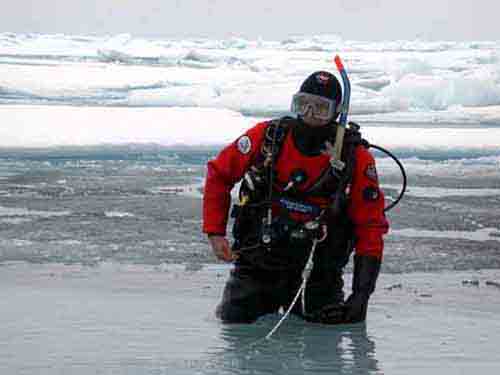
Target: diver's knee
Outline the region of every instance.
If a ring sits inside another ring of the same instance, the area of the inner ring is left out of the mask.
[[[245,323],[249,324],[255,322],[256,318],[253,314],[249,314],[248,310],[241,307],[225,303],[222,303],[217,306],[215,314],[218,319],[227,324]]]

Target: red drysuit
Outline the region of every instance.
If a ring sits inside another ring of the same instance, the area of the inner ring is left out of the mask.
[[[208,166],[203,205],[203,232],[208,233],[225,235],[231,199],[230,193],[234,185],[243,177],[245,173],[254,163],[260,152],[268,122],[263,122],[256,125],[235,141],[223,149],[216,158],[208,162]],[[354,226],[356,255],[370,255],[381,259],[383,251],[383,236],[388,230],[388,223],[384,214],[384,196],[379,186],[374,158],[364,146],[358,145],[355,150],[355,164],[351,183],[348,195],[348,206],[347,213]],[[277,183],[283,186],[288,182],[293,171],[299,169],[306,171],[308,178],[306,182],[299,187],[299,191],[304,191],[317,181],[324,170],[329,167],[329,157],[326,153],[315,156],[304,156],[297,148],[294,143],[292,132],[288,132],[282,146],[280,155],[275,165]],[[317,197],[310,197],[310,203],[322,205],[328,204]]]

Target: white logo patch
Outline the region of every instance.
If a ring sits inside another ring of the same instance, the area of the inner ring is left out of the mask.
[[[237,142],[237,147],[239,151],[243,154],[248,154],[250,151],[252,146],[250,138],[247,136],[242,136]]]

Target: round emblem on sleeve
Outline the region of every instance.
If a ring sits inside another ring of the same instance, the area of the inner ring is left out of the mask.
[[[252,147],[250,138],[247,136],[243,136],[237,140],[237,147],[239,151],[243,154],[247,154],[250,152],[251,148]]]
[[[371,186],[367,186],[363,191],[363,196],[364,200],[369,201],[377,201],[380,195],[379,192],[378,188]]]

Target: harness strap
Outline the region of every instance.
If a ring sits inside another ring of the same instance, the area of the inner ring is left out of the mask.
[[[291,127],[291,120],[295,120],[290,117],[283,117],[283,118],[271,120],[266,129],[264,140],[261,147],[261,152],[257,158],[256,165],[257,168],[266,167],[265,163],[275,164],[281,152],[284,141]],[[268,159],[272,156],[272,160]]]

